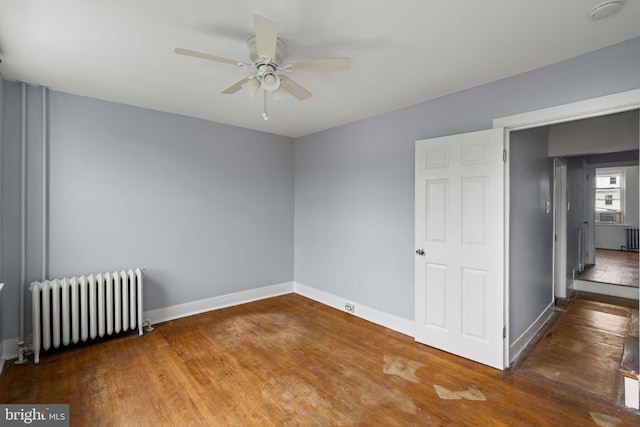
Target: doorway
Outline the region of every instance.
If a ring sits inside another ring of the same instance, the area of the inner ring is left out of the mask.
[[[522,313],[512,307],[520,299],[527,300],[526,290],[515,289],[513,278],[515,266],[511,259],[513,255],[513,247],[512,234],[520,232],[512,227],[514,217],[510,200],[513,196],[512,185],[511,168],[506,168],[505,173],[505,293],[505,313],[507,329],[507,344],[505,348],[506,360],[510,364],[523,351],[554,313],[554,304],[541,304],[536,311],[527,314],[527,318],[523,319]],[[531,129],[542,129],[543,127],[591,118],[596,118],[617,113],[635,111],[636,117],[640,106],[640,89],[625,92],[507,117],[494,120],[494,128],[505,128],[505,150],[511,154],[511,137],[514,132]],[[579,252],[577,263],[578,265],[588,262],[587,248],[592,237],[584,232],[587,227],[582,226],[582,248]],[[553,162],[549,167],[552,180]],[[610,141],[607,146],[614,146],[616,142]],[[551,201],[552,195],[550,190],[547,201]],[[550,277],[548,282],[550,287],[554,280]],[[579,223],[583,223],[585,219],[581,218]],[[547,248],[553,248],[551,242]],[[516,325],[516,319],[522,324]],[[571,201],[572,207],[577,205]]]
[[[589,156],[591,182],[587,185],[591,220],[589,232],[593,235],[588,250],[591,255],[583,270],[577,274],[574,289],[633,299],[638,299],[638,286],[639,282],[638,267],[638,227],[640,223],[639,202],[639,180],[638,167],[639,157],[638,150],[611,154],[607,156]]]
[[[570,382],[584,377],[584,369],[580,369],[582,359],[558,353],[575,341],[577,348],[591,342],[596,346],[606,344],[590,339],[588,334],[581,335],[578,323],[604,316],[610,312],[619,320],[622,333],[637,335],[639,327],[637,323],[638,277],[635,277],[636,286],[623,302],[617,301],[597,301],[607,296],[595,295],[595,301],[585,302],[583,297],[577,304],[575,297],[571,298],[573,289],[580,290],[575,279],[591,257],[595,260],[596,237],[588,234],[589,228],[595,228],[595,184],[591,206],[583,202],[586,196],[591,197],[591,191],[584,191],[587,165],[607,163],[592,156],[616,156],[609,153],[594,153],[588,148],[581,152],[579,147],[574,146],[567,152],[558,153],[552,145],[551,125],[530,126],[520,130],[507,132],[510,152],[518,152],[517,144],[535,142],[540,148],[538,153],[542,153],[547,143],[549,165],[546,174],[543,166],[538,165],[536,178],[541,192],[531,192],[529,196],[541,194],[537,216],[540,222],[549,209],[541,208],[549,203],[544,199],[544,192],[548,191],[553,204],[552,219],[554,225],[540,225],[538,232],[548,232],[553,238],[547,248],[553,248],[553,254],[545,261],[541,257],[540,266],[552,265],[553,275],[547,285],[555,297],[568,298],[559,308],[551,301],[545,306],[545,292],[540,284],[536,296],[525,295],[532,290],[530,285],[523,292],[514,281],[523,279],[518,276],[521,264],[510,262],[508,275],[509,295],[510,313],[519,314],[518,304],[535,302],[537,297],[542,303],[537,306],[538,317],[530,320],[527,329],[510,334],[510,360],[519,368],[525,367],[533,374],[546,376],[553,381],[556,375],[565,374]],[[513,187],[523,170],[523,166],[511,164],[509,170],[510,198],[523,198],[520,187]],[[623,114],[635,120],[632,146],[626,149],[635,149],[635,164],[637,164],[640,133],[638,125],[639,112],[636,106]],[[509,230],[508,255],[513,259],[518,250],[517,227]],[[618,369],[612,365],[602,368],[609,374],[602,379],[611,382],[613,391],[619,378]],[[544,360],[568,361],[568,368],[578,368],[562,373],[562,367],[548,365]],[[565,325],[556,330],[556,320],[568,310],[577,315],[566,317]],[[622,348],[615,348],[613,356],[606,359],[619,363],[622,353]],[[569,339],[558,338],[560,329],[572,330]],[[531,156],[527,156],[527,167],[532,171],[535,162],[541,163],[543,159],[531,160]],[[626,317],[618,315],[625,304],[630,306]],[[514,204],[510,203],[509,221],[514,222]],[[618,228],[626,225],[614,213],[612,221],[617,221]],[[603,110],[600,115],[589,117],[601,119],[610,115]],[[537,352],[535,358],[526,358],[533,347]],[[635,187],[636,200],[630,204],[638,205],[639,187]],[[561,121],[564,129],[575,125],[568,121]],[[541,346],[551,352],[547,354],[537,351]],[[600,150],[609,150],[610,146],[601,143]],[[519,326],[511,318],[508,327]],[[632,180],[637,184],[640,180],[636,174]],[[531,248],[526,248],[526,254],[534,254]],[[578,310],[584,306],[589,306],[588,310]],[[606,353],[595,349],[594,354]],[[559,344],[555,349],[549,343]],[[603,215],[599,222],[609,217]],[[525,215],[532,214],[530,209]],[[585,391],[589,392],[587,383]],[[607,333],[602,330],[597,333]]]

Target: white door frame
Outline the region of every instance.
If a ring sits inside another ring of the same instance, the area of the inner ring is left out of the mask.
[[[554,244],[553,251],[553,274],[554,280],[552,292],[552,296],[559,298],[566,298],[567,290],[567,259],[566,255],[567,243],[567,231],[566,227],[567,221],[567,163],[564,159],[558,158],[554,158],[554,182],[553,205],[554,212],[553,223]]]
[[[571,103],[495,119],[493,123],[493,128],[504,128],[505,149],[509,152],[510,146],[510,133],[514,131],[544,126],[627,111],[640,108],[640,89],[628,91]],[[509,168],[505,168],[504,187],[505,191],[504,198],[504,248],[505,252],[504,273],[505,322],[508,337],[509,321],[509,214],[510,199],[509,195],[510,189]],[[508,366],[510,362],[509,351],[509,345],[505,345],[505,362]]]
[[[581,221],[582,239],[582,243],[579,264],[579,268],[580,272],[584,271],[585,266],[590,263],[589,261],[589,257],[593,252],[592,247],[595,247],[595,241],[594,236],[595,232],[595,228],[592,230],[595,220],[595,210],[592,206],[591,193],[590,188],[591,182],[594,178],[590,171],[590,166],[586,159],[583,158],[582,165],[582,181],[583,213]],[[591,175],[591,179],[587,178]]]

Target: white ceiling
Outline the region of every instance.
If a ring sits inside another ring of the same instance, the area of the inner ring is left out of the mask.
[[[473,0],[441,1],[401,0],[99,0],[0,0],[0,71],[5,79],[44,85],[59,91],[195,117],[292,137],[298,137],[418,103],[549,64],[640,36],[640,0],[628,0],[619,14],[595,22],[586,18],[589,9],[603,0]],[[285,62],[346,56],[352,60],[350,72],[304,73],[289,75],[314,94],[302,102],[290,96],[269,104],[269,122],[262,121],[263,96],[249,97],[242,91],[232,95],[221,95],[221,90],[251,73],[246,69],[174,54],[174,48],[181,47],[248,62],[245,41],[253,34],[253,14],[268,17],[278,22],[278,36],[287,43],[288,53]]]

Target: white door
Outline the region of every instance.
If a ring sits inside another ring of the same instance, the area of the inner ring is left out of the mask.
[[[415,222],[416,244],[415,267],[415,314],[416,326],[415,339],[420,342],[499,369],[504,369],[504,174],[503,151],[504,129],[498,128],[490,130],[417,141],[416,146]]]

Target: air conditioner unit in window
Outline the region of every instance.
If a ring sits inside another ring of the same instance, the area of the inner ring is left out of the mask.
[[[598,214],[597,221],[603,223],[616,223],[616,213],[614,212],[598,212]]]

